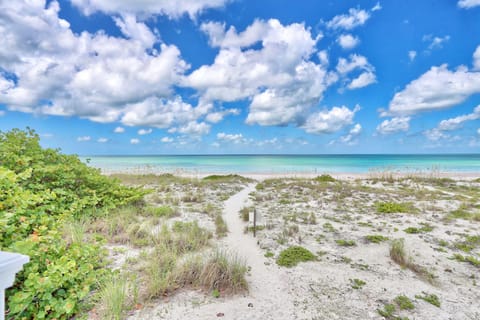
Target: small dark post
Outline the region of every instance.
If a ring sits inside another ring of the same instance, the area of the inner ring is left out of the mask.
[[[254,207],[253,216],[253,236],[256,237],[256,210]]]

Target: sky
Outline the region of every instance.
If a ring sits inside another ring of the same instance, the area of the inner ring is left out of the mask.
[[[42,145],[81,155],[192,154],[321,154],[406,153],[480,153],[480,0],[326,1],[310,0],[295,1],[277,0],[67,0],[57,1],[35,0],[0,1],[0,131],[30,127],[40,135]]]

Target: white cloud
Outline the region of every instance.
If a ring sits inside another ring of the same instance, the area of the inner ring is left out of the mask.
[[[327,28],[332,29],[341,29],[350,30],[355,28],[355,27],[363,25],[370,17],[369,11],[350,8],[348,14],[337,15],[331,20],[326,23]]]
[[[170,137],[162,137],[161,140],[162,143],[170,143],[174,141],[174,139]]]
[[[246,142],[246,140],[243,136],[242,134],[228,134],[221,132],[217,134],[217,139],[222,141],[224,142],[228,142],[236,144],[238,144]]]
[[[409,127],[409,123],[411,119],[410,117],[395,117],[390,120],[385,120],[379,125],[378,125],[376,129],[379,133],[384,135],[399,132],[404,132],[408,131]]]
[[[433,141],[437,141],[450,138],[450,136],[444,133],[440,130],[437,128],[433,128],[435,129],[427,130],[424,133],[428,140]]]
[[[1,1],[0,9],[0,66],[18,79],[15,83],[0,73],[0,104],[5,104],[9,110],[45,115],[76,116],[99,122],[114,122],[124,117],[131,105],[138,104],[153,98],[167,100],[171,98],[173,86],[178,84],[189,65],[181,59],[179,50],[176,46],[163,44],[145,23],[138,22],[133,15],[126,14],[116,17],[115,21],[126,38],[110,36],[102,32],[91,34],[87,32],[73,33],[68,22],[58,17],[60,9],[59,4],[52,0],[45,9],[45,3],[41,1]],[[119,2],[109,2],[114,5]]]
[[[357,46],[360,42],[359,38],[351,35],[352,34],[343,34],[338,37],[337,42],[343,49],[352,49]]]
[[[100,143],[105,143],[109,141],[109,139],[107,138],[102,137],[98,139],[97,142]]]
[[[377,11],[382,9],[382,7],[378,1],[376,4],[371,10],[373,12]]]
[[[357,123],[352,127],[347,135],[339,137],[339,141],[342,143],[349,145],[354,145],[358,143],[358,137],[361,133],[362,131],[362,127],[361,125]]]
[[[444,43],[449,41],[451,36],[447,35],[443,37],[434,36],[430,34],[428,35],[424,35],[422,39],[424,42],[428,42],[430,43],[428,47],[429,50],[438,49],[442,48]]]
[[[351,54],[348,59],[344,58],[339,58],[338,63],[336,67],[336,70],[341,74],[346,74],[351,72],[356,69],[360,69],[367,70],[372,68],[368,62],[367,58],[361,55],[353,54]]]
[[[240,110],[238,109],[228,109],[226,110],[218,111],[210,113],[205,117],[205,120],[211,123],[217,123],[223,120],[224,117],[228,115],[238,115],[240,114]]]
[[[183,15],[186,14],[193,18],[199,13],[210,8],[216,8],[224,6],[228,0],[177,0],[173,1],[169,0],[138,0],[134,1],[128,0],[117,0],[113,1],[109,0],[70,0],[73,4],[82,10],[84,14],[89,15],[95,12],[100,11],[110,14],[113,13],[115,14],[128,12],[143,16],[155,15],[157,14],[166,15],[172,18],[177,18]]]
[[[480,44],[476,49],[473,55],[473,66],[474,70],[476,70],[480,71]]]
[[[310,30],[302,24],[295,23],[288,25],[282,25],[276,18],[267,21],[256,20],[242,32],[238,32],[233,26],[226,30],[223,24],[212,22],[202,24],[201,28],[209,37],[210,45],[220,48],[213,65],[205,65],[194,71],[185,79],[184,85],[195,88],[200,91],[202,99],[206,101],[236,101],[246,99],[250,100],[249,113],[246,120],[247,124],[272,125],[286,125],[292,123],[297,124],[302,123],[310,108],[321,100],[323,93],[330,84],[336,81],[335,77],[328,73],[323,62],[317,64],[311,61],[312,54],[318,53],[315,45],[319,41],[320,36],[313,38]],[[215,116],[211,116],[208,120],[215,120]],[[253,46],[260,43],[260,48]]]
[[[412,50],[408,52],[408,56],[410,61],[412,61],[416,58],[417,54],[417,52],[413,50]]]
[[[364,72],[361,74],[356,78],[352,80],[348,86],[349,89],[356,89],[364,87],[376,82],[376,77],[374,73],[370,71],[366,71],[368,72]]]
[[[438,126],[438,129],[442,131],[450,131],[455,130],[459,128],[463,125],[464,122],[480,119],[480,105],[474,109],[472,113],[465,115],[457,116],[457,117],[441,121]]]
[[[151,129],[141,129],[137,131],[138,135],[146,135],[151,134],[153,130]]]
[[[180,132],[178,133],[189,135],[194,137],[204,135],[209,133],[210,129],[210,125],[203,122],[198,122],[192,121],[179,127],[175,128],[175,132]]]
[[[4,110],[0,110],[0,117],[5,115],[6,113]]]
[[[404,115],[414,114],[418,112],[448,108],[463,102],[472,95],[480,92],[480,72],[471,72],[464,67],[460,67],[453,71],[448,70],[447,65],[445,64],[438,67],[433,67],[417,79],[411,82],[401,91],[395,94],[389,105],[389,111],[385,114]]]
[[[325,110],[315,113],[311,114],[307,119],[305,123],[300,127],[306,131],[306,132],[316,134],[333,133],[352,123],[355,113],[361,109],[358,105],[352,110],[351,110],[344,106],[338,107],[334,107],[330,110]]]
[[[140,142],[140,140],[136,138],[132,138],[131,140],[130,138],[130,144],[139,144]]]
[[[122,127],[117,127],[114,129],[114,133],[124,133],[125,131],[126,130]]]
[[[478,6],[480,6],[480,0],[461,0],[458,2],[458,6],[461,8],[467,9],[472,8]]]
[[[91,137],[89,136],[81,136],[77,138],[78,143],[79,142],[83,142],[90,141],[91,139]]]
[[[480,128],[477,130],[477,134],[480,135]]]

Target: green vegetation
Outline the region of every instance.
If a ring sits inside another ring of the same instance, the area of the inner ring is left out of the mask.
[[[439,308],[441,304],[439,299],[437,295],[433,294],[429,294],[425,292],[422,292],[422,295],[415,295],[415,298],[423,300]]]
[[[382,316],[387,319],[396,319],[394,318],[393,318],[395,310],[396,310],[395,305],[391,304],[386,304],[383,309],[377,309],[377,312]]]
[[[405,213],[412,212],[414,211],[414,207],[411,203],[407,203],[385,202],[377,202],[375,205],[378,213]]]
[[[145,191],[123,186],[116,180],[101,175],[99,171],[84,164],[75,156],[62,154],[57,150],[41,148],[38,135],[30,129],[24,131],[16,129],[8,132],[0,132],[0,210],[2,214],[0,221],[0,250],[19,252],[30,256],[30,261],[17,276],[14,286],[6,291],[6,306],[9,319],[55,319],[67,319],[77,314],[88,301],[91,292],[105,276],[109,272],[104,268],[106,254],[96,237],[88,237],[85,232],[88,221],[102,215],[115,208],[138,202],[143,198]]]
[[[327,232],[335,232],[336,230],[331,223],[327,222],[323,224],[323,229]]]
[[[240,216],[242,220],[242,221],[247,222],[249,221],[249,216],[250,208],[246,207],[243,207],[240,211]]]
[[[342,239],[338,239],[334,241],[340,246],[348,247],[355,246],[356,246],[356,242],[353,240],[346,240]]]
[[[430,283],[434,283],[435,275],[429,271],[424,267],[414,263],[411,257],[407,256],[404,246],[404,239],[396,239],[392,241],[390,248],[390,255],[391,259],[403,268],[407,268],[409,269]]]
[[[334,182],[337,180],[335,179],[330,175],[326,174],[322,174],[322,175],[315,178],[314,179],[315,181],[322,182]]]
[[[390,238],[380,235],[368,235],[364,237],[368,242],[375,243],[380,243],[388,240]]]
[[[459,208],[450,212],[447,216],[447,219],[462,219],[467,220],[480,221],[480,212],[472,212],[472,206],[466,203],[462,203]]]
[[[413,310],[415,307],[413,303],[408,297],[404,295],[399,295],[401,296],[397,296],[394,300],[395,302],[401,310]]]
[[[476,258],[473,256],[464,256],[460,254],[454,254],[453,259],[454,259],[460,262],[465,262],[470,264],[478,268],[480,268],[480,260]]]
[[[128,295],[128,289],[129,291],[128,283],[126,278],[118,275],[112,275],[101,284],[100,289],[99,295],[100,305],[100,316],[104,319],[111,320],[115,320],[122,319],[126,310]]]
[[[237,182],[248,183],[253,181],[254,180],[235,174],[230,174],[228,175],[210,175],[203,178],[202,180],[206,182],[226,183]]]
[[[353,289],[361,289],[366,283],[366,282],[360,279],[354,278],[356,279],[350,279],[350,282]]]
[[[215,224],[217,237],[222,238],[220,237],[225,237],[228,232],[228,228],[221,214],[218,214],[215,218]]]
[[[308,250],[300,246],[292,246],[280,252],[279,256],[277,260],[277,264],[281,266],[290,267],[296,266],[299,262],[303,262],[315,260],[315,255]]]
[[[460,242],[457,242],[454,244],[455,248],[456,248],[465,252],[468,253],[470,252],[477,247],[480,246],[480,235],[473,236],[467,235],[466,237],[465,235],[465,240]]]
[[[433,227],[427,224],[424,224],[423,226],[419,228],[415,227],[409,227],[405,229],[404,230],[405,233],[412,234],[416,234],[430,232],[433,230]]]
[[[146,213],[156,217],[161,217],[170,218],[175,216],[179,213],[169,206],[163,205],[159,207],[148,207],[145,209]]]
[[[263,255],[267,258],[270,258],[274,256],[274,253],[270,251],[268,251]]]

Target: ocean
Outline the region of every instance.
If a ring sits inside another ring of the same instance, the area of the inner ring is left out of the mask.
[[[416,173],[476,173],[480,173],[480,154],[406,155],[352,155],[347,155],[156,155],[134,156],[86,156],[80,157],[82,161],[86,162],[91,166],[98,168],[105,173],[125,172],[132,173],[189,173],[197,174],[214,173],[219,174],[234,173],[242,174],[251,173],[273,174],[292,173],[312,173],[316,174],[329,173],[364,173],[389,171],[393,172]]]

